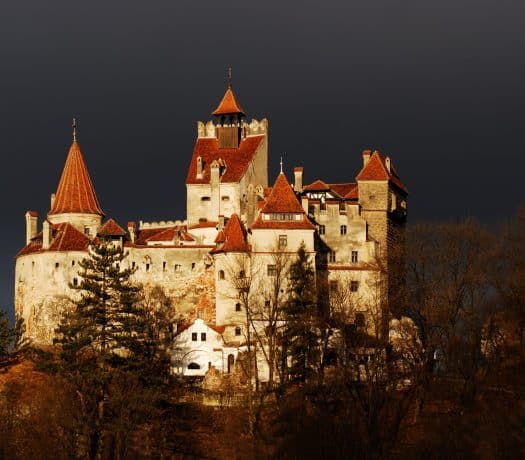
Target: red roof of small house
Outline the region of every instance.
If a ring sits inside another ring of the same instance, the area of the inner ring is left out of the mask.
[[[35,211],[31,210],[27,210],[26,213],[27,214],[28,214],[32,217],[38,217],[38,213]]]
[[[126,236],[126,231],[120,227],[114,219],[110,218],[104,224],[97,233],[100,236]]]
[[[250,250],[247,240],[247,231],[237,214],[232,214],[222,231],[217,236],[216,240],[217,246],[213,252],[245,252]]]
[[[52,207],[48,214],[75,213],[82,213],[104,215],[99,203],[82,154],[78,144],[75,140],[70,148],[60,180]]]
[[[377,151],[375,151],[371,156],[367,163],[358,174],[357,181],[369,181],[382,180],[389,181],[399,188],[402,192],[408,193],[408,191],[403,183],[400,179],[393,165],[391,164],[389,173],[386,163],[386,157]]]
[[[36,235],[30,242],[30,243],[17,253],[16,257],[42,251],[87,251],[90,241],[90,239],[84,234],[68,223],[59,223],[51,226],[51,239],[49,248],[45,250],[42,247],[42,243],[43,233],[41,232]]]
[[[266,135],[259,135],[255,136],[250,136],[242,139],[238,148],[219,149],[217,138],[198,138],[195,144],[186,180],[186,184],[201,184],[210,182],[210,166],[212,162],[220,159],[224,162],[225,166],[221,179],[222,183],[235,183],[240,181],[254,157],[257,150],[264,140]],[[202,160],[202,177],[197,177],[197,159],[200,156]]]
[[[229,85],[223,97],[218,106],[212,113],[212,114],[217,116],[222,115],[229,115],[237,114],[245,116],[245,114],[237,100],[236,96],[233,92],[231,85]]]
[[[270,194],[264,206],[261,211],[263,213],[277,213],[281,212],[288,213],[305,213],[295,194],[284,174],[280,172],[273,186]]]

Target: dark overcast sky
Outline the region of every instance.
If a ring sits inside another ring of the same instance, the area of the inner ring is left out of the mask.
[[[296,164],[305,166],[305,180],[353,181],[361,162],[360,152],[369,146],[389,154],[410,191],[409,214],[410,221],[472,216],[490,224],[510,215],[525,197],[523,178],[525,162],[523,154],[524,100],[525,2],[502,0],[224,1],[62,1],[20,0],[2,2],[0,13],[0,132],[2,219],[0,239],[0,306],[12,310],[15,253],[23,246],[25,237],[24,211],[34,208],[42,217],[49,209],[49,194],[55,191],[71,139],[71,117],[78,117],[80,144],[104,210],[119,221],[182,218],[185,214],[185,175],[196,133],[196,120],[207,119],[225,91],[227,66],[232,65],[235,92],[249,117],[267,117],[270,122],[270,181],[274,180],[281,154],[288,174]]]

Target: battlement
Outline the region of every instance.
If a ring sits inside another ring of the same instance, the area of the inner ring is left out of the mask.
[[[139,230],[146,229],[164,228],[173,227],[181,227],[187,225],[187,220],[175,220],[163,221],[145,222],[141,220],[139,223]]]
[[[242,130],[242,138],[247,137],[264,134],[267,134],[268,130],[268,120],[264,118],[260,120],[252,119],[250,123],[243,120],[240,126]],[[197,138],[217,138],[217,127],[221,126],[225,127],[230,126],[234,126],[238,125],[235,123],[231,125],[226,123],[221,125],[210,120],[206,122],[200,121],[197,122]]]

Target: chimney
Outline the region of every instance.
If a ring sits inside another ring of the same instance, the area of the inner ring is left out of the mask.
[[[32,239],[36,236],[37,232],[38,214],[34,211],[28,210],[25,215],[26,221],[26,245],[29,244]]]
[[[363,150],[362,154],[363,160],[363,167],[365,167],[370,159],[371,154],[371,150],[367,149],[368,150]]]
[[[55,198],[55,193],[52,193],[50,197],[50,209],[52,209],[54,204]]]
[[[308,212],[309,202],[308,197],[304,196],[303,196],[301,200],[301,204],[304,211],[308,216]]]
[[[131,242],[133,243],[135,242],[136,234],[136,226],[135,222],[131,221],[127,223],[128,234],[129,232]]]
[[[50,245],[51,239],[51,229],[49,221],[46,218],[43,223],[42,247],[42,249],[48,249]]]
[[[303,189],[303,174],[304,168],[302,167],[295,167],[294,170],[294,189],[296,193],[302,193]]]
[[[218,161],[214,160],[210,166],[210,183],[211,185],[215,185],[219,183],[220,181],[220,165]]]
[[[391,173],[391,162],[390,157],[387,156],[385,159],[385,165],[389,174]]]
[[[218,221],[217,230],[220,231],[224,229],[225,223],[225,216],[223,215],[219,215],[218,217]]]

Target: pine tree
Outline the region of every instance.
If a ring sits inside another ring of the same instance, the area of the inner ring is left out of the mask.
[[[80,292],[80,296],[65,314],[57,330],[56,344],[60,345],[62,359],[58,370],[73,387],[79,398],[80,416],[79,423],[83,431],[79,454],[95,458],[108,454],[120,457],[129,445],[129,439],[133,432],[153,409],[160,395],[159,385],[164,382],[168,371],[166,356],[161,347],[157,346],[158,336],[152,334],[148,321],[151,314],[142,302],[140,286],[133,283],[130,278],[135,269],[123,267],[127,254],[121,246],[110,240],[103,240],[89,246],[89,257],[80,262],[80,283],[69,287]]]
[[[289,377],[292,381],[304,381],[312,378],[317,366],[318,356],[318,337],[315,282],[315,273],[304,244],[300,245],[296,258],[290,266],[288,295],[289,299],[285,313],[286,328],[283,336],[284,354],[283,365],[287,366]]]

